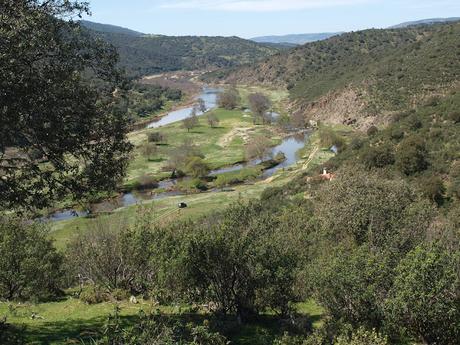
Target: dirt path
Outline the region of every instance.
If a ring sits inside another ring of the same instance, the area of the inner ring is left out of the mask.
[[[241,137],[243,139],[244,143],[247,143],[250,139],[251,138],[250,134],[255,131],[255,127],[237,127],[233,129],[228,133],[221,138],[220,139],[217,144],[222,147],[224,148],[230,145],[233,140],[237,137]]]

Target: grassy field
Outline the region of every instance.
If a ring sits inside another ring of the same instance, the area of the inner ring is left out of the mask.
[[[239,110],[232,111],[221,109],[211,111],[220,121],[218,127],[212,128],[208,125],[206,116],[199,117],[199,126],[189,131],[182,127],[182,122],[175,123],[158,129],[145,129],[129,133],[129,140],[135,147],[128,170],[125,185],[129,187],[140,183],[141,178],[147,175],[161,181],[172,173],[165,168],[167,161],[172,150],[177,149],[186,139],[194,143],[205,156],[205,160],[212,169],[235,164],[244,160],[245,156],[244,148],[245,142],[258,135],[267,135],[272,138],[274,145],[280,138],[273,134],[272,129],[266,126],[252,124],[252,119]],[[166,143],[157,146],[158,152],[152,157],[146,157],[142,149],[147,143],[149,133],[159,132],[166,137]]]
[[[110,314],[114,313],[115,307],[119,307],[119,315],[125,325],[134,324],[140,311],[149,312],[159,312],[174,318],[182,318],[197,323],[201,323],[206,319],[212,317],[203,310],[194,311],[188,306],[159,306],[149,301],[139,300],[137,305],[126,302],[108,302],[92,305],[88,305],[73,297],[67,297],[61,301],[37,304],[26,303],[22,304],[0,302],[0,317],[5,316],[8,322],[16,327],[20,332],[27,344],[41,345],[48,344],[52,345],[65,344],[81,344],[81,340],[89,341],[101,334],[104,324]],[[231,332],[230,339],[235,345],[251,345],[264,344],[265,339],[281,335],[278,323],[273,316],[269,313],[263,316],[256,322],[246,324]],[[320,327],[322,320],[323,310],[312,300],[297,305],[297,311],[310,319],[314,327]]]

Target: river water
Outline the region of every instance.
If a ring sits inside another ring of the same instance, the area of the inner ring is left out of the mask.
[[[185,118],[189,117],[192,112],[193,107],[187,107],[169,113],[158,120],[154,121],[147,126],[147,128],[158,128],[173,123],[184,120]],[[200,95],[196,97],[196,100],[200,98],[204,100],[207,111],[211,110],[217,107],[217,98],[222,89],[213,88],[205,87]],[[203,112],[197,112],[197,116],[203,115]]]
[[[293,165],[299,160],[298,151],[303,148],[308,137],[308,133],[303,132],[284,138],[280,144],[272,148],[270,154],[273,157],[282,152],[286,158],[283,162],[278,165],[263,172],[262,178],[265,179],[271,177],[278,171]],[[121,207],[125,207],[137,204],[147,200],[158,200],[173,196],[183,195],[183,193],[176,191],[168,191],[156,194],[153,190],[145,192],[136,192],[124,193],[119,197],[104,201],[92,206],[93,212],[107,212]],[[149,124],[146,128],[156,128],[180,121],[189,116],[192,111],[193,107],[189,107],[171,112],[160,119]],[[78,217],[84,217],[89,215],[90,212],[67,209],[52,214],[44,219],[53,222],[66,220]],[[205,102],[206,107],[208,111],[217,107],[217,100],[218,94],[223,90],[214,88],[204,88],[203,91],[197,98],[202,98]],[[215,176],[223,173],[238,171],[248,166],[253,166],[262,162],[259,160],[253,160],[247,163],[240,164],[211,171],[210,176]],[[167,190],[173,188],[177,181],[173,179],[159,181],[158,189]],[[197,115],[204,115],[200,111]],[[273,114],[275,118],[277,114]]]

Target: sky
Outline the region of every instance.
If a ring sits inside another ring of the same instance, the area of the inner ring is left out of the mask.
[[[92,16],[86,19],[96,22],[121,26],[145,33],[171,35],[239,36],[245,38],[250,38],[258,36],[309,33],[352,31],[370,28],[383,28],[403,22],[428,18],[447,17],[460,17],[460,0],[129,0],[89,0]]]

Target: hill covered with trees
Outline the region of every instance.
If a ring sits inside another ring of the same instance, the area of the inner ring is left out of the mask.
[[[91,33],[116,47],[120,57],[120,66],[124,68],[130,77],[136,77],[169,71],[184,70],[213,69],[238,66],[255,62],[278,52],[282,47],[262,44],[236,37],[213,37],[181,36],[176,37],[159,35],[138,35],[122,30],[114,30],[112,26],[107,26],[84,22],[83,25],[89,29]]]
[[[301,111],[308,117],[339,123],[357,122],[361,126],[368,126],[373,123],[383,123],[388,119],[384,116],[389,112],[409,108],[430,95],[446,93],[458,80],[460,71],[459,46],[460,23],[387,30],[369,30],[344,34],[324,41],[311,43],[291,50],[277,54],[254,66],[238,69],[218,76],[228,81],[270,85],[289,88],[293,110]]]

